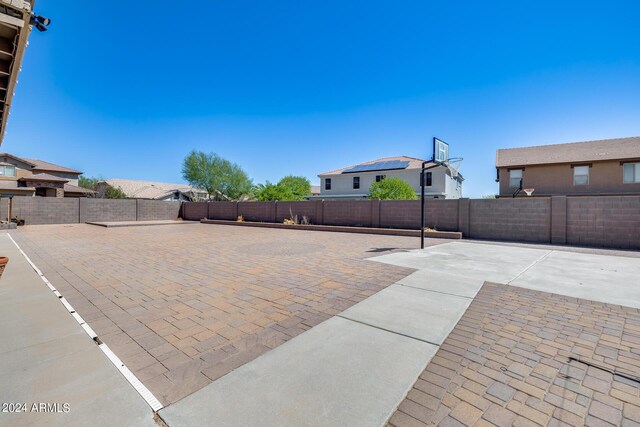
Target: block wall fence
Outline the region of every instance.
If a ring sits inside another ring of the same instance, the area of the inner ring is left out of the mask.
[[[425,225],[443,231],[461,231],[466,238],[589,246],[628,249],[640,249],[640,196],[563,196],[520,198],[478,199],[459,199],[455,200],[429,199],[425,201]],[[186,202],[182,204],[181,217],[186,220],[214,219],[219,220],[235,220],[241,215],[247,221],[280,223],[286,218],[296,215],[300,218],[305,215],[312,224],[385,228],[420,229],[420,201],[341,200],[335,201],[265,202]]]
[[[13,198],[12,216],[25,219],[25,225],[58,224],[65,224],[102,221],[171,220],[179,218],[180,210],[180,201],[167,201],[132,199],[104,199],[82,198],[55,198],[17,196]],[[0,218],[6,221],[8,213],[8,199],[0,199]]]

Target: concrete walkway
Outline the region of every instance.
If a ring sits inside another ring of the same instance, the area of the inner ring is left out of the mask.
[[[129,425],[155,426],[151,409],[65,308],[28,263],[6,233],[0,233],[0,254],[9,257],[10,261],[0,280],[0,395],[0,402],[25,404],[26,413],[10,413],[0,412],[0,425],[45,425],[49,426],[88,425],[96,426]],[[40,404],[50,404],[45,413],[33,411],[34,402],[40,410]],[[68,413],[63,405],[68,403]]]
[[[285,426],[303,425],[326,426],[336,425],[361,426],[383,425],[460,318],[485,280],[576,296],[588,294],[587,299],[640,307],[640,289],[630,286],[632,277],[640,273],[640,259],[462,242],[453,242],[422,250],[394,253],[374,258],[370,260],[418,269],[415,273],[236,370],[210,385],[159,412],[162,418],[171,426],[204,425]]]
[[[452,242],[421,251],[402,252],[377,257],[372,260],[420,270],[399,282],[406,285],[445,292],[455,289],[456,293],[473,296],[484,281],[508,284],[525,288],[640,309],[640,286],[635,286],[640,276],[640,258],[539,249],[466,242]],[[466,279],[476,279],[474,284]]]

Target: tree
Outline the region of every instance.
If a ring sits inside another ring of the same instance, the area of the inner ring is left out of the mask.
[[[203,189],[208,193],[209,197],[223,197],[231,199],[238,199],[247,194],[251,193],[253,186],[252,182],[246,173],[240,166],[225,159],[214,153],[207,154],[201,151],[194,150],[183,160],[182,172],[184,179],[192,185]]]
[[[289,175],[282,178],[277,184],[289,190],[295,198],[295,200],[303,200],[305,196],[311,195],[311,184],[310,180],[305,177]]]
[[[124,199],[128,198],[122,189],[118,187],[107,186],[102,196],[103,198],[112,199]]]
[[[369,194],[369,199],[392,200],[414,200],[418,198],[414,190],[408,182],[398,177],[389,177],[391,178],[386,178],[372,184]]]
[[[95,191],[96,189],[96,185],[100,180],[99,178],[91,177],[91,178],[83,176],[79,176],[78,182],[78,186],[84,188]]]
[[[279,184],[273,184],[268,181],[264,185],[260,184],[257,187],[256,198],[261,201],[284,201],[297,200],[296,196],[292,193],[290,189],[286,187]]]

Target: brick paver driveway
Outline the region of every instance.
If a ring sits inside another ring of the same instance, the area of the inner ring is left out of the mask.
[[[417,238],[269,229],[198,224],[154,227],[106,228],[80,224],[25,227],[11,233],[21,247],[102,339],[164,404],[173,403],[232,370],[411,273],[410,269],[370,262],[364,259],[394,248],[414,249],[418,243]],[[443,243],[435,240],[427,244]]]
[[[631,308],[486,282],[455,328],[445,341],[390,420],[390,425],[399,427],[435,425],[450,426],[640,426],[640,310]]]

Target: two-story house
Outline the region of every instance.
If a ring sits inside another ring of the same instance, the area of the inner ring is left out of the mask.
[[[62,166],[36,159],[22,158],[6,153],[0,153],[0,195],[12,195],[54,197],[84,197],[93,196],[95,192],[78,186],[78,178],[82,172]]]
[[[398,177],[409,183],[419,197],[421,193],[421,185],[420,178],[423,160],[416,158],[404,156],[399,156],[378,159],[323,173],[318,175],[321,180],[320,195],[310,196],[310,199],[367,199],[370,188],[373,183],[389,177]],[[464,179],[460,173],[451,166],[439,166],[428,170],[425,174],[425,196],[431,198],[437,198],[456,199],[462,197],[462,183]]]
[[[500,197],[510,196],[516,193],[522,181],[522,188],[535,189],[533,196],[564,195],[583,195],[640,194],[640,137],[626,138],[515,148],[497,150],[496,159],[497,179]]]

